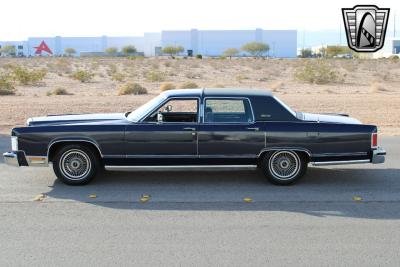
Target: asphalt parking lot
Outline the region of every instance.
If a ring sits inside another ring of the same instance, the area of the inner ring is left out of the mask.
[[[231,171],[141,172],[124,173],[112,172],[106,173],[87,186],[76,187],[66,186],[56,180],[51,168],[13,168],[0,162],[0,266],[31,265],[97,265],[102,266],[125,265],[150,265],[154,266],[179,265],[258,266],[267,264],[304,266],[317,265],[382,265],[399,266],[400,259],[400,137],[387,137],[381,138],[380,143],[388,152],[387,163],[379,165],[356,165],[310,168],[304,180],[294,186],[286,187],[274,186],[266,182],[261,173],[251,170]],[[9,150],[9,136],[0,138],[0,151]],[[149,195],[148,201],[141,203],[141,195]],[[33,200],[41,193],[45,198],[40,201]],[[250,198],[253,202],[245,203],[243,198]]]

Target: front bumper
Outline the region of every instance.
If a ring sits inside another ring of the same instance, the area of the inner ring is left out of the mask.
[[[376,164],[384,163],[385,162],[385,158],[386,152],[383,148],[379,147],[378,148],[373,150],[372,153],[371,163]]]

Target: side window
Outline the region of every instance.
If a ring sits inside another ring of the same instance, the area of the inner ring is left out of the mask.
[[[145,119],[144,121],[149,122],[156,122],[158,114],[161,113],[163,122],[198,122],[198,99],[171,99]]]
[[[204,123],[233,123],[238,122],[242,123],[249,122],[253,122],[253,116],[248,99],[214,99],[210,98],[205,100],[204,117]]]

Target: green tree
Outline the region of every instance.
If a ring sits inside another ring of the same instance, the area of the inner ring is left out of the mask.
[[[184,51],[184,48],[181,46],[167,46],[162,49],[162,52],[171,56],[172,57],[177,54]]]
[[[67,56],[71,56],[75,54],[76,54],[76,50],[73,48],[65,48],[64,51]]]
[[[300,52],[300,57],[305,58],[309,58],[313,56],[313,53],[311,49],[307,48],[303,49],[301,49]]]
[[[235,48],[230,48],[226,49],[223,53],[223,55],[230,58],[239,54],[239,50]]]
[[[105,49],[105,53],[109,54],[110,55],[114,55],[118,52],[118,48],[114,47],[109,47]]]
[[[268,52],[270,48],[268,44],[260,42],[251,42],[242,46],[241,50],[242,50],[246,52],[255,57],[260,57],[264,54]]]
[[[133,54],[137,52],[137,50],[135,46],[131,45],[126,45],[128,46],[124,46],[122,49],[122,52],[125,54]]]
[[[15,56],[16,54],[16,50],[15,46],[9,45],[7,45],[5,46],[0,49],[0,53],[3,54],[7,55],[8,56]]]

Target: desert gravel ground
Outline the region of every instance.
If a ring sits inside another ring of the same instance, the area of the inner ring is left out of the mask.
[[[76,187],[66,186],[56,180],[50,168],[16,168],[0,163],[0,266],[23,266],[30,265],[53,266],[130,266],[134,265],[167,266],[263,266],[267,265],[278,266],[398,266],[400,262],[400,221],[400,141],[398,137],[383,137],[380,142],[388,151],[387,163],[379,165],[354,165],[317,168],[310,168],[304,180],[294,186],[284,187],[270,185],[259,172],[246,170],[235,172],[224,171],[216,172],[201,171],[183,172],[139,172],[125,173],[111,172],[101,176],[88,186]],[[0,149],[9,149],[9,136],[0,137]],[[141,204],[140,199],[143,194],[151,196],[147,202]],[[45,194],[42,201],[33,200],[40,194]],[[253,199],[249,204],[242,201],[245,197]]]
[[[328,112],[347,113],[365,123],[378,125],[380,132],[386,135],[400,135],[400,60],[338,60],[330,59],[325,61],[330,67],[329,71],[335,71],[340,80],[324,84],[311,84],[300,81],[295,77],[296,72],[306,64],[316,59],[251,59],[247,58],[231,59],[185,59],[151,58],[131,60],[126,58],[37,58],[15,59],[0,58],[0,71],[11,66],[23,66],[29,69],[43,69],[48,72],[43,81],[35,85],[17,85],[16,96],[0,96],[0,132],[9,134],[11,128],[18,125],[23,125],[28,117],[50,114],[106,112],[124,112],[133,110],[159,93],[162,83],[171,83],[177,87],[188,81],[202,87],[263,88],[272,90],[276,95],[296,110],[308,112]],[[118,96],[118,88],[127,82],[138,83],[147,89],[148,95],[128,95]],[[84,83],[71,79],[70,74],[77,70],[84,70],[94,74],[94,78],[90,82]],[[65,89],[71,95],[47,96],[47,94],[58,88]],[[121,81],[114,80],[119,76]]]

